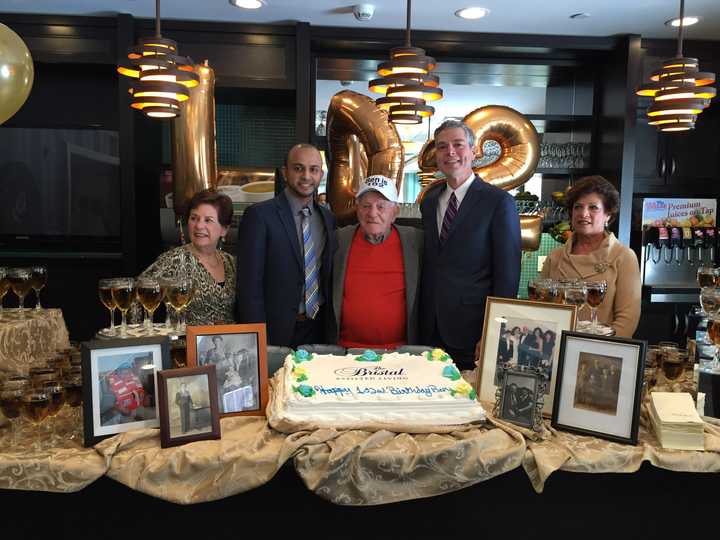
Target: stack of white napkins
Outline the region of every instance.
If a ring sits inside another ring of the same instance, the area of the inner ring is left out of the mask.
[[[693,450],[704,450],[703,422],[696,409],[690,393],[651,392],[650,413],[655,432],[663,448],[670,449]]]

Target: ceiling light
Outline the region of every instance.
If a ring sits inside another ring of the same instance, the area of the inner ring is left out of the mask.
[[[693,129],[697,116],[710,105],[710,100],[716,96],[716,89],[709,86],[715,82],[715,73],[699,72],[699,59],[683,57],[683,30],[686,24],[678,25],[678,44],[676,57],[663,61],[661,69],[655,71],[651,74],[649,82],[640,86],[636,91],[636,95],[652,97],[653,101],[647,109],[648,124],[656,126],[660,131],[667,132],[685,131]],[[684,0],[680,0],[680,16],[677,20],[687,21],[684,15]]]
[[[155,118],[174,118],[180,115],[179,103],[189,99],[189,88],[199,85],[199,76],[194,71],[192,62],[189,58],[178,55],[177,42],[161,37],[160,26],[160,0],[156,0],[156,31],[154,36],[139,39],[137,45],[129,50],[127,57],[129,61],[119,65],[116,70],[122,75],[139,80],[129,91],[132,96],[131,107],[140,110],[147,116]]]
[[[461,18],[470,20],[479,19],[489,14],[490,11],[488,9],[481,7],[468,7],[456,11],[455,14],[456,16]]]
[[[690,26],[695,24],[699,22],[699,18],[693,16],[683,17],[683,26]],[[680,27],[680,18],[675,18],[665,22],[665,25],[667,26]]]
[[[256,9],[261,8],[265,3],[261,0],[229,0],[230,4],[236,7],[246,9]]]
[[[410,40],[411,0],[407,0],[407,21],[405,46],[390,49],[390,61],[379,64],[377,72],[382,78],[371,80],[368,86],[370,91],[387,95],[376,100],[376,106],[388,111],[388,119],[395,124],[420,124],[424,117],[432,116],[434,109],[426,105],[426,101],[442,99],[443,92],[439,85],[439,78],[429,73],[437,67],[435,59],[426,55],[424,49],[413,47]]]

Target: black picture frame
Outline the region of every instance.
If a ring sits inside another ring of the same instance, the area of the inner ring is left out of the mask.
[[[131,430],[160,427],[157,403],[157,372],[171,367],[168,336],[154,336],[137,338],[92,340],[81,344],[83,390],[83,419],[84,447],[93,446],[104,439]]]
[[[597,437],[620,443],[636,445],[638,441],[639,422],[643,380],[645,354],[647,345],[645,341],[626,338],[610,337],[574,332],[562,332],[560,354],[551,422],[553,428],[578,434]]]
[[[496,391],[496,399],[493,411],[494,416],[502,420],[536,431],[540,430],[542,422],[542,413],[544,402],[544,393],[549,383],[542,369],[521,367],[517,368],[508,368],[502,367],[497,370],[502,382]]]
[[[166,448],[201,440],[211,440],[221,438],[217,392],[215,366],[211,364],[206,366],[165,370],[158,373],[158,395],[160,418],[161,447]],[[182,399],[183,390],[186,390],[187,400]]]

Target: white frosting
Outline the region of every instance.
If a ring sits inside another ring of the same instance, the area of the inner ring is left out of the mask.
[[[311,360],[298,362],[294,355],[288,355],[285,361],[283,382],[277,402],[277,414],[288,421],[310,423],[318,427],[351,428],[374,424],[389,424],[418,426],[455,425],[486,419],[484,411],[476,399],[471,386],[460,377],[451,359],[429,361],[427,355],[390,353],[382,355],[381,361],[358,361],[358,355],[337,356],[313,354]]]

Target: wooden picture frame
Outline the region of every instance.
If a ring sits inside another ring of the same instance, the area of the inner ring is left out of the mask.
[[[84,447],[92,446],[108,437],[131,430],[160,427],[157,404],[157,372],[171,367],[168,337],[162,336],[137,338],[95,340],[82,343],[83,413]]]
[[[556,429],[585,435],[589,435],[627,444],[637,444],[644,369],[646,342],[638,340],[593,335],[574,332],[564,332],[561,338],[560,355],[551,424]]]
[[[269,398],[268,379],[266,327],[264,323],[252,324],[197,326],[188,326],[186,335],[188,367],[195,367],[211,364],[216,366],[216,384],[220,417],[235,416],[264,416]]]
[[[544,397],[543,414],[547,416],[551,414],[557,368],[558,344],[561,332],[574,329],[577,311],[577,306],[534,301],[494,297],[487,297],[483,331],[481,341],[481,353],[476,386],[476,391],[481,401],[494,402],[497,390],[500,384],[498,367],[502,365],[509,367],[541,367],[546,373],[548,383]],[[533,348],[529,343],[531,336],[537,338],[538,329],[542,335],[542,343]]]
[[[221,437],[217,396],[215,365],[167,370],[158,373],[158,392],[161,444],[163,448],[176,446],[196,441],[217,439]]]

